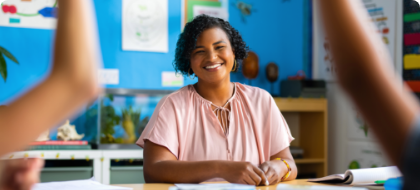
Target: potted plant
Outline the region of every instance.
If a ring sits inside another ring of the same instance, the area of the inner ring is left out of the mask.
[[[9,59],[17,64],[19,64],[19,63],[15,57],[8,51],[4,48],[0,46],[0,74],[5,82],[6,82],[8,73],[7,72],[7,66],[5,57],[9,58]]]

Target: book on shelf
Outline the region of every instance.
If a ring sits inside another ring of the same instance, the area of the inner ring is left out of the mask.
[[[402,175],[396,166],[390,166],[388,167],[369,168],[363,169],[358,169],[348,170],[343,174],[335,174],[320,178],[311,179],[307,180],[310,182],[333,183],[340,183],[354,185],[374,185],[375,181],[384,180],[388,180],[386,179],[401,177]]]
[[[31,146],[46,145],[88,145],[88,141],[34,141],[36,142],[31,142],[30,144]]]

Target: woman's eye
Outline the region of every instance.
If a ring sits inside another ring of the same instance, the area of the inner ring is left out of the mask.
[[[216,49],[221,49],[225,47],[223,46],[220,46],[216,47]]]
[[[196,51],[195,54],[201,53],[205,52],[201,50],[202,51]]]

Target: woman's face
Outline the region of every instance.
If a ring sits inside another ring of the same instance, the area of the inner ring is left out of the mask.
[[[227,79],[230,81],[230,73],[233,67],[234,63],[235,56],[228,37],[222,28],[214,27],[216,28],[211,28],[204,31],[198,36],[196,44],[196,48],[192,52],[190,60],[191,64],[191,68],[195,74],[199,79],[208,83],[217,83]]]

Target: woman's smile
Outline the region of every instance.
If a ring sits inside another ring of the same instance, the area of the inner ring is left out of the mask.
[[[223,65],[226,65],[223,63],[213,63],[208,65],[204,67],[203,67],[206,71],[211,72],[215,72],[219,70]]]

